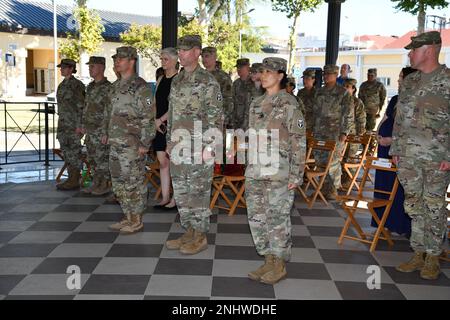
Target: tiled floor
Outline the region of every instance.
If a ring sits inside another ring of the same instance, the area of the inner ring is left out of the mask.
[[[288,278],[273,286],[254,282],[247,278],[247,272],[258,267],[263,260],[255,252],[244,209],[231,218],[222,212],[213,211],[208,250],[194,256],[185,256],[176,251],[168,251],[163,245],[166,240],[176,238],[182,231],[177,214],[156,211],[149,207],[144,216],[145,227],[143,232],[133,235],[123,236],[108,230],[107,226],[121,217],[121,207],[106,202],[104,197],[86,196],[78,192],[59,192],[54,189],[53,181],[19,184],[0,184],[0,299],[247,299],[450,299],[450,264],[442,263],[443,272],[438,280],[432,281],[421,280],[418,273],[403,274],[396,271],[394,266],[410,257],[408,241],[400,238],[396,239],[394,248],[390,249],[382,243],[373,255],[366,245],[348,240],[340,247],[336,242],[344,221],[341,211],[332,206],[328,207],[320,206],[310,211],[298,198],[292,214],[293,254],[288,266]],[[380,265],[381,289],[369,290],[366,284],[369,275],[366,268],[370,265]],[[81,271],[81,289],[69,290],[65,284],[68,280],[67,267],[77,265]],[[362,215],[360,221],[367,227],[370,221]]]

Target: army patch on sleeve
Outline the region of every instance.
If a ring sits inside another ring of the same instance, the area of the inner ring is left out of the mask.
[[[223,97],[220,91],[217,95],[217,101],[221,102],[223,99]]]
[[[302,119],[298,119],[297,124],[298,128],[302,129],[304,126],[304,120]]]

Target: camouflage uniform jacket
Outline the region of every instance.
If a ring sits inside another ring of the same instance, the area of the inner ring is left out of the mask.
[[[103,124],[105,109],[110,105],[111,83],[105,78],[97,83],[93,80],[87,87],[86,92],[85,107],[83,111],[83,128],[87,130],[87,132],[92,132],[103,129],[102,122]]]
[[[401,85],[399,99],[396,108],[396,114],[393,132],[393,141],[389,154],[417,159],[421,161],[433,162],[450,161],[449,127],[450,121],[449,117],[450,109],[450,69],[443,64],[432,74],[430,79],[421,82],[422,72],[416,72],[408,76]]]
[[[199,66],[192,72],[190,73],[183,69],[172,81],[169,97],[169,113],[167,133],[167,141],[169,145],[174,143],[171,138],[175,130],[180,129],[187,130],[191,136],[191,143],[193,143],[195,136],[199,132],[194,132],[194,122],[201,122],[203,132],[209,129],[216,128],[220,130],[223,126],[223,119],[222,96],[219,83],[215,79],[213,75]],[[213,141],[204,141],[210,143]]]
[[[305,88],[300,89],[297,94],[297,97],[303,102],[305,109],[304,116],[305,114],[306,130],[312,131],[313,124],[314,120],[313,105],[314,107],[314,98],[316,90],[314,86],[310,91]]]
[[[354,110],[354,122],[352,122],[351,127],[350,133],[353,134],[360,135],[365,133],[366,119],[366,114],[364,106],[362,100],[354,96],[352,96],[352,103]]]
[[[225,125],[232,125],[233,109],[233,100],[232,85],[232,81],[229,75],[222,70],[215,70],[211,72],[211,73],[219,84],[223,99],[223,107],[225,120],[224,121]]]
[[[365,108],[367,114],[375,115],[381,110],[384,104],[386,97],[386,89],[382,83],[378,81],[368,82],[370,81],[366,81],[361,84],[358,97],[363,101]]]
[[[314,111],[315,119],[312,132],[315,138],[325,140],[338,140],[341,134],[348,135],[350,132],[351,126],[354,119],[354,114],[351,97],[346,90],[346,89],[336,84],[334,87],[330,89],[325,86],[317,90],[314,99]]]
[[[72,75],[71,77],[62,81],[59,85],[57,91],[58,113],[58,123],[57,136],[63,132],[75,134],[75,128],[81,128],[82,122],[82,116],[85,100],[85,87],[83,83]]]
[[[250,99],[251,97],[250,92],[253,90],[254,84],[250,78],[250,77],[245,81],[239,78],[233,82],[233,88],[232,86],[233,96],[233,125],[235,129],[240,128],[246,130],[248,126],[248,117],[246,118],[251,101]]]
[[[278,130],[279,134],[279,146],[278,163],[274,163],[264,164],[254,160],[249,163],[246,169],[246,177],[255,179],[273,181],[285,181],[289,183],[299,184],[303,176],[304,166],[306,151],[306,137],[304,119],[303,115],[299,109],[296,98],[283,90],[272,96],[268,96],[267,93],[253,101],[250,107],[249,124],[249,129],[255,129],[257,135],[262,136],[260,130],[268,130],[269,135],[271,130]],[[267,139],[268,143],[267,150],[272,150],[271,140]],[[249,156],[261,154],[259,152],[253,153],[251,150]]]
[[[104,129],[108,134],[110,143],[119,144],[123,146],[135,146],[148,148],[155,134],[155,124],[154,126],[155,111],[152,107],[152,100],[153,95],[150,86],[140,77],[135,74],[128,79],[116,80],[112,86],[111,95],[111,104],[110,108],[105,108],[105,119],[110,119],[104,123],[108,126]]]

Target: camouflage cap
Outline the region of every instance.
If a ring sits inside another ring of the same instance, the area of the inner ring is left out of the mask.
[[[177,49],[188,50],[192,49],[194,47],[202,48],[202,40],[200,35],[186,35],[184,36],[179,38],[177,42]]]
[[[217,52],[217,49],[214,47],[208,46],[210,47],[206,47],[202,49],[202,54],[206,53],[211,54],[215,54],[216,56]]]
[[[57,67],[66,66],[76,67],[76,62],[72,59],[62,59],[60,63],[60,64],[57,65]]]
[[[291,76],[287,78],[288,85],[289,84],[290,84],[294,86],[296,85],[296,78]]]
[[[87,65],[94,64],[98,64],[105,65],[105,59],[104,57],[96,56],[92,56],[88,59],[90,60],[85,64]]]
[[[262,64],[264,69],[268,69],[270,70],[277,71],[281,70],[282,71],[286,71],[287,67],[287,62],[285,59],[276,57],[269,57],[264,59]]]
[[[377,69],[375,68],[372,68],[368,69],[368,75],[377,75]]]
[[[438,31],[429,31],[431,32],[427,32],[420,34],[421,35],[411,37],[411,43],[410,43],[404,48],[409,50],[411,49],[418,48],[424,45],[439,44],[443,43],[442,42],[441,36]]]
[[[344,86],[349,85],[356,86],[357,82],[357,80],[356,79],[348,78],[349,79],[345,79],[343,83]]]
[[[307,77],[311,78],[315,78],[316,71],[313,69],[308,69],[304,71],[303,74],[302,78],[306,78]]]
[[[262,69],[263,65],[262,63],[253,63],[250,68],[250,71],[254,73],[258,72]]]
[[[113,59],[118,58],[128,58],[137,59],[137,57],[138,57],[136,48],[129,46],[124,46],[116,48],[116,54],[112,56]]]
[[[236,63],[236,67],[239,68],[245,66],[250,66],[250,60],[247,58],[240,58],[242,59],[237,59]]]
[[[323,71],[324,74],[338,74],[339,71],[339,67],[334,64],[329,64],[324,66]]]

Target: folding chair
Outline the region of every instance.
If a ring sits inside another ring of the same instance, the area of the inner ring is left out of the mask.
[[[159,168],[160,166],[159,161],[154,161],[156,162],[147,163],[145,167],[146,169],[145,176],[145,180],[144,185],[148,185],[149,182],[156,190],[156,193],[154,197],[154,200],[156,200],[160,197],[162,190],[159,182],[161,178],[160,177]],[[157,182],[155,179],[156,177],[158,180]]]
[[[310,159],[313,152],[315,150],[328,153],[328,155],[325,166],[320,166],[315,163],[311,165],[305,165],[305,175],[307,179],[307,183],[302,190],[302,186],[298,186],[297,190],[304,199],[310,209],[313,206],[318,196],[327,206],[328,203],[321,191],[323,185],[330,168],[332,159],[336,149],[336,141],[321,141],[311,138],[308,142],[308,149],[306,159]],[[312,186],[314,190],[312,195],[309,198],[306,193],[310,185]]]
[[[346,142],[349,149],[353,145],[362,146],[362,151],[357,153],[355,156],[349,157],[341,162],[344,174],[346,174],[351,180],[350,186],[348,188],[346,193],[348,196],[351,192],[354,185],[358,191],[359,189],[359,184],[357,183],[357,179],[360,171],[366,158],[370,143],[371,139],[371,135],[365,134],[361,136],[355,135],[351,135],[347,136]],[[355,170],[353,175],[352,170]]]
[[[212,198],[210,204],[210,209],[217,208],[223,209],[227,211],[229,216],[234,215],[236,208],[246,208],[246,203],[243,197],[245,190],[245,176],[242,175],[238,176],[232,176],[217,174],[213,176],[212,186],[214,190]],[[224,189],[226,188],[230,189],[235,197],[233,201],[225,194]],[[226,202],[227,206],[223,206],[218,203],[219,196]]]
[[[66,170],[68,166],[68,165],[65,161],[65,159],[63,153],[61,149],[52,149],[52,152],[64,161],[64,164],[60,170],[56,178],[56,183],[60,183],[62,175],[63,175]],[[87,174],[83,177],[81,179],[81,185],[84,185],[85,180],[89,178],[93,179],[92,178],[91,173],[91,167],[88,161],[87,160],[87,156],[84,152],[81,155],[81,160],[86,166],[87,170]]]
[[[444,250],[441,255],[440,258],[440,259],[445,261],[450,262],[450,250]],[[448,211],[447,228],[448,230],[447,239],[450,239],[450,223],[448,223],[448,222],[450,218],[450,211]],[[447,207],[448,209],[450,205],[450,191],[447,191],[446,200],[449,204]],[[450,189],[450,185],[449,188],[446,190],[449,190]]]
[[[367,188],[366,185],[369,175],[369,171],[373,169],[392,172],[396,172],[397,170],[391,160],[378,158],[368,157],[364,165],[364,172],[358,193],[355,195],[349,195],[339,196],[338,199],[341,203],[343,209],[348,216],[337,243],[342,244],[344,238],[358,241],[370,244],[370,252],[374,251],[380,238],[386,240],[391,247],[394,244],[389,233],[384,227],[386,221],[389,215],[398,187],[398,178],[396,178],[393,187],[391,191],[378,190],[374,188]],[[355,217],[355,213],[360,210],[368,210],[378,226],[372,240],[368,240],[372,235],[365,234]],[[368,192],[379,193],[388,195],[389,199],[383,199],[367,196]],[[347,235],[350,225],[353,225],[357,232],[359,237]],[[384,207],[384,209],[381,220],[379,218],[374,209]]]

